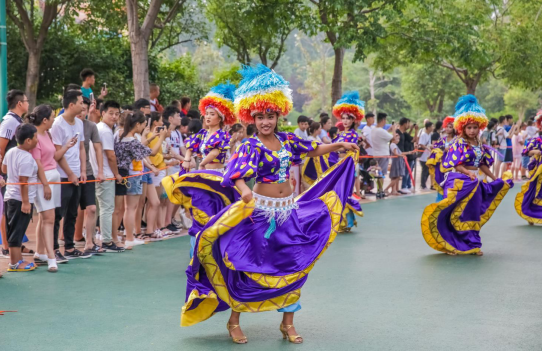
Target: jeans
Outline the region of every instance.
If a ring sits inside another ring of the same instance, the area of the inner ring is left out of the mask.
[[[74,239],[75,225],[78,214],[79,205],[80,203],[81,187],[70,183],[71,184],[61,184],[61,207],[57,207],[55,210],[54,235],[54,248],[55,250],[59,249],[58,241],[60,221],[64,218],[63,227],[63,231],[65,246],[65,250],[70,250],[74,248]],[[61,178],[61,182],[67,182],[68,178]]]
[[[420,161],[421,167],[422,165],[421,183],[421,187],[422,189],[426,189],[427,186],[426,185],[429,175],[429,169],[425,161]]]
[[[100,227],[102,238],[102,242],[106,243],[110,243],[112,240],[112,219],[115,207],[115,181],[108,181],[101,183],[96,183],[96,194],[99,205],[99,209]]]
[[[412,182],[409,171],[408,172],[408,167],[405,167],[405,173],[402,179],[402,184],[401,188],[404,189],[408,189],[412,188]],[[410,161],[409,159],[408,164],[410,166],[410,170],[414,168],[415,160]]]

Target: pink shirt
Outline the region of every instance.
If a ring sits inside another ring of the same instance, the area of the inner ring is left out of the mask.
[[[45,171],[56,169],[57,165],[54,156],[56,150],[51,138],[48,133],[42,135],[38,133],[38,143],[36,147],[31,151],[33,158],[40,161]]]

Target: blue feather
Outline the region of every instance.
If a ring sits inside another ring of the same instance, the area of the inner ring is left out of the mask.
[[[365,104],[364,102],[360,100],[359,93],[358,91],[348,91],[350,92],[345,92],[342,96],[336,103],[336,105],[343,104],[350,104],[358,106],[362,108],[364,108]]]
[[[211,92],[217,94],[222,95],[223,97],[232,101],[234,100],[234,95],[236,88],[234,84],[232,84],[228,81],[227,83],[223,84],[219,84],[216,86],[210,89]]]
[[[289,84],[284,78],[263,64],[259,64],[254,67],[244,65],[241,70],[238,71],[243,77],[235,94],[237,96],[249,93],[258,92],[274,88],[278,89],[287,88]]]
[[[476,96],[469,94],[464,96],[460,97],[456,105],[456,111],[454,117],[470,112],[474,113],[483,114],[485,115],[485,110],[479,105]]]

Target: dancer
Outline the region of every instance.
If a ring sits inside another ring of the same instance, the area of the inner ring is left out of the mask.
[[[443,136],[434,144],[430,155],[426,163],[433,181],[434,188],[437,190],[437,203],[443,199],[443,189],[441,185],[445,178],[444,174],[448,169],[442,166],[442,160],[446,158],[446,155],[456,136],[454,125],[454,117],[448,115],[443,122],[443,128],[445,132],[445,136]]]
[[[235,86],[229,83],[217,85],[201,100],[199,105],[200,113],[205,116],[204,121],[207,129],[202,129],[185,143],[187,150],[181,171],[177,174],[165,177],[161,182],[171,202],[182,206],[190,211],[193,218],[192,224],[188,232],[191,237],[191,246],[190,257],[192,257],[195,240],[195,236],[212,217],[226,206],[238,200],[240,196],[236,189],[223,187],[219,184],[223,181],[224,166],[226,159],[226,153],[230,148],[230,135],[223,130],[224,125],[233,125],[236,121],[233,109],[233,102]],[[199,155],[202,159],[199,165],[200,170],[190,172],[191,157],[195,154]]]
[[[451,145],[442,165],[447,172],[443,184],[443,200],[426,207],[422,215],[421,224],[423,236],[429,246],[436,250],[452,255],[467,254],[484,255],[480,249],[482,245],[479,233],[480,229],[490,218],[508,191],[513,185],[511,172],[505,172],[502,179],[497,179],[490,169],[494,161],[490,153],[490,147],[480,144],[479,131],[484,129],[488,122],[484,109],[478,105],[477,99],[472,95],[467,95],[460,98],[456,106],[454,126],[458,136]],[[494,180],[489,183],[485,181],[486,176]]]
[[[540,131],[538,136],[530,139],[527,145],[524,147],[522,155],[531,158],[528,168],[529,176],[527,182],[523,184],[521,190],[517,195],[515,201],[515,208],[518,214],[527,221],[529,225],[542,224],[542,137],[542,118],[537,118],[537,124]]]
[[[185,305],[182,310],[181,326],[190,326],[209,318],[217,312],[233,308],[227,327],[234,342],[245,344],[247,340],[239,325],[240,312],[258,312],[276,310],[284,313],[280,330],[284,338],[294,343],[302,342],[293,325],[294,313],[301,308],[299,304],[300,291],[316,261],[335,238],[345,201],[352,188],[357,152],[350,153],[303,194],[294,200],[288,179],[290,166],[301,161],[304,156],[314,157],[342,149],[358,151],[357,145],[349,143],[322,145],[300,139],[292,133],[281,133],[277,131],[278,118],[288,114],[292,107],[291,92],[286,81],[263,64],[255,68],[245,67],[241,72],[243,78],[236,92],[235,109],[243,123],[256,123],[257,134],[248,138],[234,153],[224,176],[223,186],[235,186],[241,191],[243,200],[228,206],[212,218],[197,236],[195,254],[186,272],[188,278]],[[246,184],[247,179],[256,177],[256,184],[253,193]]]

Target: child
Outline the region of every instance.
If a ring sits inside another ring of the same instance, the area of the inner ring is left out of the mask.
[[[370,166],[367,171],[372,178],[377,180],[376,182],[377,186],[377,194],[381,194],[383,192],[382,189],[382,182],[378,180],[383,178],[382,171],[382,170],[375,159],[371,159],[370,162]],[[376,196],[379,198],[381,197]]]
[[[392,164],[390,172],[390,176],[391,180],[390,184],[385,188],[384,192],[387,192],[391,187],[391,195],[397,196],[401,194],[398,191],[399,182],[405,171],[405,167],[404,160],[402,156],[401,157],[402,153],[396,144],[400,142],[400,135],[396,133],[390,145],[390,149],[392,156],[397,156],[392,159]]]
[[[36,189],[35,185],[23,184],[25,185],[8,185],[6,189],[4,213],[6,217],[6,225],[8,242],[10,249],[10,262],[8,271],[15,272],[25,272],[34,270],[36,267],[34,263],[27,262],[22,259],[22,251],[21,253],[22,240],[30,221],[32,217],[32,208],[36,194]],[[18,146],[9,150],[3,161],[2,168],[2,172],[8,174],[8,183],[36,183],[37,179],[38,167],[30,151],[35,148],[38,142],[36,126],[28,124],[22,124],[17,127],[15,134]]]

